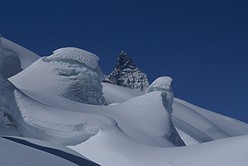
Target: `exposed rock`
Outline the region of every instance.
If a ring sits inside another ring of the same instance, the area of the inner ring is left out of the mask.
[[[130,88],[136,90],[145,91],[149,85],[148,78],[147,80],[147,75],[140,70],[134,63],[130,57],[123,51],[122,51],[117,61],[115,69],[113,71],[110,75],[106,76],[105,77],[104,82],[106,82],[114,84],[121,86]]]

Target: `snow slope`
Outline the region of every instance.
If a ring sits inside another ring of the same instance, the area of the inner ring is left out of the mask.
[[[139,142],[142,142],[147,144],[163,146],[174,146],[165,136],[169,131],[170,125],[168,125],[168,116],[160,98],[160,93],[153,93],[143,96],[138,97],[124,103],[111,106],[97,106],[78,103],[67,99],[49,95],[40,92],[28,91],[21,89],[28,97],[17,91],[16,92],[16,98],[20,112],[11,113],[15,119],[18,119],[17,126],[22,127],[20,130],[23,134],[30,137],[34,136],[51,141],[56,141],[66,145],[71,144],[75,144],[81,141],[86,141],[89,137],[94,135],[106,126],[118,127],[130,137]],[[144,101],[147,101],[142,107],[140,103]],[[40,102],[38,103],[31,99],[31,97]],[[149,110],[156,108],[156,112]],[[153,101],[151,105],[148,101]],[[139,117],[139,121],[135,120]],[[43,128],[48,129],[43,131]]]
[[[0,146],[1,144],[0,154],[1,158],[0,163],[1,166],[34,166],[32,165],[39,166],[51,165],[72,166],[81,165],[94,166],[98,165],[94,163],[87,159],[83,156],[68,148],[62,146],[39,140],[21,137],[11,137],[5,136],[0,138]]]
[[[19,135],[19,133],[16,129],[16,128],[11,119],[11,116],[7,113],[9,109],[10,110],[14,109],[15,105],[14,96],[13,97],[14,86],[6,79],[16,74],[21,71],[25,68],[27,67],[39,58],[39,56],[32,52],[5,38],[0,35],[0,134],[17,135]]]
[[[17,91],[16,91],[15,96],[18,108],[21,111],[18,115],[16,110],[9,113],[17,120],[19,130],[23,135],[31,137],[33,135],[41,137],[43,139],[54,141],[61,137],[60,142],[65,145],[72,144],[76,144],[79,140],[83,141],[85,140],[78,135],[70,134],[70,139],[64,139],[64,132],[69,132],[66,127],[62,133],[58,132],[59,137],[51,132],[40,135],[41,131],[37,126],[41,126],[41,128],[50,128],[54,130],[62,129],[66,124],[62,122],[65,116],[59,120],[58,125],[52,118],[51,122],[55,123],[53,127],[49,121],[43,122],[37,121],[47,116],[35,117],[35,111],[42,110],[36,115],[40,115],[48,110],[48,112],[55,112],[56,109],[51,109],[47,107],[42,111],[46,107],[35,103],[30,99],[34,99],[39,102],[44,101],[41,99],[35,99],[34,93],[39,95],[42,94],[46,95],[44,104],[48,105],[54,108],[58,108],[58,104],[49,104],[46,102],[50,102],[65,100],[66,96],[60,94],[64,92],[68,93],[76,91],[76,93],[85,93],[85,91],[77,92],[81,85],[84,89],[84,83],[85,79],[81,77],[81,70],[86,70],[82,63],[74,62],[85,57],[85,54],[65,56],[62,53],[61,55],[56,55],[56,62],[58,61],[58,56],[60,56],[59,59],[63,59],[63,64],[59,63],[50,63],[47,59],[54,59],[53,54],[49,57],[41,58],[24,70],[9,79],[13,85],[30,97],[29,99]],[[129,136],[138,141],[153,145],[166,146],[180,145],[179,140],[180,138],[176,136],[177,134],[171,121],[171,108],[166,107],[162,101],[161,92],[153,93],[144,95],[123,103],[115,105],[102,107],[97,107],[93,105],[80,105],[77,107],[72,103],[68,103],[72,101],[71,99],[61,103],[67,103],[67,107],[61,107],[59,108],[69,110],[72,108],[77,111],[91,109],[93,113],[102,115],[111,119]],[[78,84],[76,89],[73,89],[71,85],[78,80],[83,84]],[[93,135],[97,132],[101,125],[97,127],[93,126]],[[90,120],[92,121],[80,122],[78,124],[97,122],[100,120]],[[67,76],[58,73],[62,70],[67,70]],[[93,75],[89,81],[94,82]],[[74,73],[80,69],[80,73]],[[134,124],[132,128],[130,128],[130,124]],[[93,96],[97,99],[97,94]],[[138,117],[140,121],[135,121]],[[59,125],[60,123],[65,125],[63,126]],[[68,57],[73,59],[69,60]],[[78,101],[76,98],[74,101]],[[78,114],[77,117],[81,117]]]
[[[82,103],[66,98],[58,93],[50,93],[65,88],[78,78],[73,69],[66,76],[55,73],[62,68],[66,69],[72,61],[74,67],[85,61],[89,68],[95,68],[94,64],[78,55],[72,56],[66,55],[64,59],[67,65],[60,63],[44,63],[41,58],[27,68],[27,66],[35,60],[21,55],[20,65],[25,69],[9,79],[8,85],[2,84],[7,95],[0,94],[4,108],[5,119],[0,119],[0,127],[4,122],[12,124],[11,128],[17,130],[21,136],[30,137],[28,138],[8,137],[8,140],[0,138],[0,165],[15,165],[19,163],[23,165],[36,165],[35,161],[42,165],[80,165],[88,159],[104,166],[149,166],[153,165],[160,166],[192,166],[196,165],[207,166],[246,166],[248,162],[248,124],[233,119],[201,108],[182,100],[175,98],[172,106],[173,94],[168,83],[172,83],[167,76],[162,79],[165,84],[155,84],[156,87],[147,93],[137,91],[106,83],[102,84],[103,95],[108,105],[95,105]],[[183,140],[187,146],[175,147],[175,137],[170,137],[173,131],[174,125]],[[67,155],[59,156],[56,150]],[[50,148],[54,149],[57,153],[47,150]],[[29,138],[36,138],[43,141],[34,140]],[[162,85],[165,89],[156,88]],[[72,154],[75,158],[68,158]],[[60,57],[54,56],[57,61]],[[9,161],[11,156],[14,160]],[[58,143],[57,145],[48,142]],[[22,49],[17,48],[17,52]],[[68,150],[65,146],[73,150]],[[3,77],[5,82],[7,78]],[[12,154],[17,149],[16,153]]]
[[[49,131],[49,128],[55,129],[64,130],[67,135],[65,139],[66,141],[70,135],[70,142],[79,136],[72,133],[80,131],[82,139],[69,147],[101,165],[111,166],[112,165],[151,165],[155,163],[157,166],[161,165],[184,165],[188,166],[195,165],[219,165],[226,166],[228,162],[230,165],[238,163],[241,166],[245,165],[247,161],[246,150],[241,150],[247,148],[247,136],[221,140],[217,142],[213,142],[180,148],[168,148],[172,144],[158,137],[158,133],[164,133],[160,129],[167,130],[161,126],[161,114],[156,114],[153,110],[159,110],[158,105],[159,93],[155,92],[145,95],[138,96],[116,105],[110,106],[94,106],[75,102],[67,99],[49,95],[39,92],[20,90],[30,97],[22,96],[21,103],[24,108],[31,108],[31,110],[20,109],[24,115],[35,128],[34,131],[37,130],[37,126],[41,126],[47,130],[41,132],[48,132],[47,138],[39,138],[51,141],[60,141],[64,139],[55,131]],[[198,139],[199,142],[206,142],[205,137],[212,134],[212,130],[205,130],[200,133],[196,132],[201,130],[205,124],[207,129],[210,124],[216,128],[211,121],[199,117],[192,113],[189,123],[194,123],[197,130],[190,130],[190,128],[183,128],[182,132],[192,131],[192,139]],[[229,126],[231,128],[242,126],[243,123],[237,121]],[[219,154],[223,156],[218,160],[212,160]],[[132,109],[135,105],[140,108],[139,111]],[[89,126],[80,128],[81,122]],[[90,129],[96,132],[92,133],[82,129]],[[181,115],[184,116],[184,109],[176,111],[182,111]],[[39,104],[29,98],[33,99],[41,102]],[[42,119],[46,119],[45,123],[39,120]],[[235,151],[229,150],[232,148],[238,149]],[[119,91],[124,90],[121,86]],[[50,138],[57,136],[54,140]],[[184,102],[186,109],[188,106]],[[65,143],[72,144],[73,142]],[[181,124],[179,122],[174,124]],[[79,130],[74,131],[75,128]],[[220,138],[216,137],[214,139]]]
[[[233,137],[196,145],[184,147],[170,148],[165,148],[149,146],[138,144],[127,139],[122,135],[116,131],[110,130],[98,134],[94,137],[84,143],[80,144],[76,146],[69,147],[85,155],[92,160],[102,165],[111,166],[121,165],[136,166],[149,166],[153,165],[160,166],[234,166],[246,166],[248,161],[248,157],[247,152],[248,145],[247,136]],[[91,148],[99,150],[95,153]]]
[[[38,112],[36,116],[44,116],[49,121],[55,125],[59,122],[63,124],[63,126],[59,126],[59,130],[64,129],[71,130],[72,125],[76,126],[77,122],[82,121],[91,126],[94,124],[88,122],[92,120],[99,123],[95,126],[101,127],[101,129],[85,141],[75,145],[69,146],[69,147],[101,165],[111,166],[112,165],[151,165],[155,163],[157,166],[161,165],[169,164],[174,166],[181,165],[189,166],[194,165],[204,165],[208,166],[213,165],[221,165],[225,166],[232,165],[245,166],[248,161],[246,153],[247,147],[248,149],[247,136],[239,137],[235,137],[197,145],[179,148],[171,148],[165,147],[161,144],[155,146],[145,142],[136,141],[139,139],[134,139],[128,135],[135,136],[126,130],[132,130],[124,128],[122,123],[117,121],[119,126],[123,128],[124,130],[120,130],[116,123],[115,123],[108,118],[101,118],[95,115],[97,109],[90,106],[79,103],[80,107],[84,105],[86,107],[80,111],[77,105],[72,102],[74,106],[73,109],[69,110],[68,114],[64,111],[60,109],[55,112],[51,113],[49,109],[43,107],[42,112]],[[133,102],[137,104],[140,97],[134,99],[126,102],[130,105],[133,104],[128,102]],[[130,121],[124,125],[135,126],[139,124],[130,124]],[[84,111],[91,112],[92,115],[83,113]],[[47,122],[46,128],[51,127],[49,123]],[[35,115],[28,115],[32,117],[27,119],[31,120]],[[64,125],[70,122],[70,127]],[[70,133],[65,132],[73,137],[76,137]],[[37,111],[37,102],[34,106]],[[93,106],[101,108],[105,106]],[[136,130],[134,133],[140,135]],[[117,105],[110,107],[119,107]],[[38,122],[34,121],[36,126]],[[81,133],[88,134],[85,131]],[[39,123],[44,126],[43,122]],[[43,112],[47,109],[47,113]],[[145,125],[143,129],[147,129]],[[144,101],[143,96],[141,96],[143,101]],[[40,119],[44,119],[41,117],[37,118]],[[44,99],[42,102],[46,102]],[[108,121],[110,122],[104,125]],[[218,155],[218,161],[216,158]],[[70,102],[69,100],[66,105]],[[137,120],[134,122],[138,123]],[[139,123],[144,124],[145,122]],[[30,104],[29,102],[25,104]],[[105,111],[101,109],[100,111]]]
[[[24,69],[34,62],[35,61],[40,58],[40,56],[21,46],[1,36],[0,37],[0,44],[1,54],[3,54],[10,57],[11,56],[18,57],[18,60],[19,58],[21,64],[21,68]],[[14,67],[13,65],[12,67]]]
[[[21,166],[19,165],[31,166],[35,165],[37,166],[52,165],[71,166],[75,166],[77,165],[64,159],[47,153],[36,149],[31,148],[21,144],[16,143],[6,139],[0,138],[0,143],[1,147],[0,152],[1,159],[0,161],[0,165],[9,166]]]
[[[228,137],[243,135],[248,134],[248,126],[247,124],[232,118],[221,115],[216,113],[196,106],[180,99],[175,98],[173,105],[173,111],[172,118],[175,125],[179,131],[183,131],[184,135],[192,137],[200,142],[205,142],[210,141],[221,138]],[[131,99],[134,97],[139,96],[145,94],[141,92],[137,93],[138,92],[123,87],[119,87],[111,84],[103,83],[103,89],[105,98],[111,102],[116,103],[120,103]],[[117,94],[121,95],[120,98]]]

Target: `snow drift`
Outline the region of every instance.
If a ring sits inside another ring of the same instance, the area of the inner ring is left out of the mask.
[[[8,140],[0,138],[1,165],[16,165],[15,160],[25,166],[37,160],[39,164],[56,165],[82,165],[85,161],[95,165],[92,161],[103,166],[127,165],[132,166],[148,166],[152,165],[161,166],[167,165],[174,166],[190,166],[194,165],[209,166],[215,165],[222,166],[234,165],[246,166],[248,162],[248,145],[247,141],[248,127],[246,123],[206,110],[174,97],[172,89],[172,79],[168,77],[161,77],[155,80],[147,89],[146,93],[129,89],[115,85],[101,82],[104,76],[98,64],[99,58],[93,54],[77,48],[64,48],[56,50],[51,56],[41,58],[25,49],[1,37],[1,49],[5,49],[1,55],[0,72],[0,93],[0,102],[1,106],[0,117],[0,134],[23,136],[21,137],[8,137]],[[4,57],[11,57],[11,62],[19,67],[13,69],[13,73],[6,72],[11,66],[1,67],[10,62]],[[67,156],[62,157],[47,151],[47,147],[58,150]],[[16,155],[12,156],[14,160],[8,161],[14,149],[18,149],[17,153],[21,153],[26,162]],[[46,151],[41,151],[40,145],[45,146]],[[34,138],[44,141],[40,142],[29,138]],[[80,158],[67,158],[72,155]],[[40,155],[38,160],[33,154]],[[11,76],[10,83],[6,77]],[[27,158],[31,153],[32,159]],[[70,151],[66,146],[75,151]],[[186,144],[192,146],[182,146]],[[55,145],[52,142],[60,145]]]
[[[103,95],[101,82],[103,78],[103,74],[98,64],[98,57],[93,54],[77,48],[63,48],[54,51],[54,53],[50,56],[41,58],[28,67],[28,68],[14,76],[9,79],[15,86],[20,88],[32,90],[45,92],[51,94],[55,94],[76,101],[84,103],[99,105],[103,105],[105,102]]]

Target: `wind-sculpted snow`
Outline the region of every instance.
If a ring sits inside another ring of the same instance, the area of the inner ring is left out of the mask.
[[[97,126],[105,131],[106,129],[109,130],[116,127],[123,132],[128,136],[134,140],[138,142],[150,145],[157,146],[174,146],[172,142],[168,139],[167,135],[170,130],[171,125],[169,119],[169,114],[163,106],[160,92],[156,92],[141,96],[129,101],[124,103],[111,106],[97,106],[84,104],[72,101],[67,99],[49,95],[42,94],[41,92],[29,91],[22,89],[20,90],[26,94],[26,95],[34,99],[30,104],[28,104],[30,99],[27,102],[27,97],[17,98],[17,102],[20,110],[23,116],[33,117],[34,112],[32,110],[36,108],[35,100],[43,104],[46,106],[41,106],[37,103],[39,107],[35,110],[39,110],[45,109],[44,111],[40,111],[39,118],[31,118],[34,119],[42,119],[46,117],[46,116],[41,115],[46,113],[46,110],[55,110],[53,109],[56,105],[58,116],[63,116],[75,124],[76,121],[74,115],[81,119],[82,124],[84,122],[86,117],[93,123],[86,123],[89,124],[93,124],[97,123]],[[37,131],[37,133],[42,133],[36,127],[40,125],[33,125],[33,123],[26,123],[22,126],[27,126],[31,125],[33,128],[28,131]],[[97,114],[103,116],[103,122],[100,122],[100,118],[90,118],[85,115],[89,114]],[[108,117],[113,120],[109,121],[108,118],[104,121],[104,117]],[[61,117],[60,123],[65,123]],[[53,129],[55,131],[59,129],[54,126]],[[148,101],[143,104],[138,104],[143,102],[141,101]],[[153,112],[149,111],[153,108],[154,110]],[[67,116],[71,113],[71,117]],[[62,111],[67,109],[67,112]],[[36,120],[31,120],[37,123]],[[152,100],[154,102],[147,102]],[[25,106],[23,103],[26,103],[26,108]],[[29,116],[30,113],[33,116]],[[134,116],[130,116],[131,113]],[[29,117],[26,121],[28,122]],[[38,123],[41,125],[43,123]],[[49,125],[50,127],[53,125]]]
[[[0,134],[5,135],[19,135],[18,131],[16,129],[15,125],[12,120],[13,120],[10,114],[9,115],[10,110],[12,110],[16,109],[15,107],[14,94],[13,96],[14,86],[6,79],[18,73],[38,59],[39,57],[38,55],[28,50],[9,40],[5,38],[0,35]]]
[[[52,151],[52,155],[46,156],[41,153],[37,153],[43,160],[38,160],[40,165],[80,165],[84,156],[100,165],[107,166],[152,166],[195,166],[225,166],[229,165],[246,166],[248,162],[248,150],[247,136],[236,137],[240,135],[248,134],[248,125],[233,119],[203,109],[181,100],[174,97],[171,85],[172,81],[171,77],[161,77],[155,80],[147,89],[147,93],[133,90],[106,83],[101,84],[103,74],[98,64],[99,58],[91,53],[75,48],[65,48],[56,50],[51,56],[42,58],[31,64],[32,60],[27,60],[24,54],[19,54],[21,49],[15,46],[9,51],[4,50],[0,57],[0,134],[19,135],[61,144],[51,149],[60,151]],[[28,160],[27,156],[33,157],[32,152],[27,146],[50,153],[51,148],[47,143],[45,147],[38,146],[35,142],[30,141],[25,138],[21,139],[11,137],[11,139],[26,146],[12,146],[12,143],[0,139],[0,165],[17,165],[11,161],[17,160],[22,165],[28,165],[24,160],[13,153],[13,148],[18,147],[18,155],[23,153],[24,159]],[[83,155],[71,158],[67,156],[72,151],[62,148],[57,149],[58,146],[67,146]],[[18,70],[13,68],[13,73],[7,71],[9,62],[18,66]],[[15,74],[24,68],[24,70],[9,79],[11,83],[7,81],[6,76]],[[180,146],[184,144],[188,145],[197,144],[193,146]],[[65,161],[57,158],[56,156],[63,157]],[[34,163],[35,156],[30,163]],[[6,150],[9,146],[11,150]]]
[[[15,62],[18,64],[19,62],[19,65],[13,65],[14,64],[7,66],[9,67],[8,70],[14,70],[14,68],[21,66],[22,70],[23,69],[27,67],[35,61],[40,58],[38,55],[15,43],[5,38],[0,35],[0,55],[1,53],[0,59],[0,63],[3,56],[14,57],[18,58],[18,61],[15,60]]]
[[[84,103],[98,105],[103,105],[105,102],[103,95],[101,82],[103,78],[102,72],[99,66],[94,66],[94,68],[88,67],[90,63],[95,63],[94,59],[97,59],[95,55],[89,53],[79,49],[71,48],[66,48],[64,49],[60,49],[56,51],[55,58],[54,54],[48,57],[43,57],[38,60],[27,68],[13,77],[9,79],[16,87],[49,93],[64,97],[72,100]],[[87,60],[87,57],[89,61],[86,61],[81,60],[82,64],[78,62],[78,57]],[[68,53],[75,53],[77,54],[74,56],[72,56]],[[65,55],[61,54],[65,50]],[[90,58],[93,59],[91,62]],[[83,57],[88,56],[85,58]]]
[[[158,91],[165,92],[162,95],[163,101],[165,106],[167,107],[168,111],[170,111],[172,114],[172,106],[174,98],[174,96],[171,84],[172,84],[172,78],[165,76],[164,77],[160,77],[158,78],[148,87],[147,92],[148,93],[152,92],[153,91]]]
[[[74,113],[72,114],[66,110],[49,107],[36,102],[22,94],[22,93],[16,90],[15,95],[18,107],[21,112],[13,112],[12,115],[15,120],[19,130],[23,135],[28,137],[41,139],[65,145],[74,145],[85,141],[96,134],[106,125],[112,125],[112,121],[106,118],[103,121],[104,117],[92,114],[80,113]]]
[[[97,65],[98,67],[98,63],[99,59],[98,56],[94,55],[94,54],[84,50],[72,47],[67,47],[65,48],[61,48],[54,51],[52,55],[47,58],[47,59],[55,61],[64,60],[74,60],[80,63],[84,64],[88,67],[92,69],[96,69]]]
[[[169,120],[171,124],[173,124],[172,120],[171,119],[173,109],[172,107],[174,99],[173,91],[171,86],[172,80],[172,78],[165,76],[164,77],[160,77],[158,78],[148,87],[147,92],[148,93],[150,93],[154,91],[158,91],[162,92],[161,95],[163,103],[164,106],[169,113],[169,117],[168,122]],[[180,146],[181,145],[185,145],[185,144],[180,137],[174,125],[172,125],[171,126],[170,131],[168,135],[167,135],[172,142],[176,145]]]
[[[172,90],[172,89],[171,85],[173,80],[172,78],[167,76],[164,76],[162,77],[157,78],[154,82],[153,80],[153,83],[148,87],[147,91],[148,93],[152,91],[158,90],[159,91],[165,91]]]

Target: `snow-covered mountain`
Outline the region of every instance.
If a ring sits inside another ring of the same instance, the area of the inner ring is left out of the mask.
[[[1,49],[8,48],[9,52],[14,52],[13,57],[19,66],[17,70],[8,76],[12,76],[7,79],[5,70],[11,71],[13,66],[8,65],[0,71],[1,76],[0,107],[0,134],[4,135],[0,140],[0,165],[8,166],[31,165],[76,165],[131,166],[200,166],[246,166],[248,162],[248,124],[201,108],[173,96],[173,91],[171,87],[172,81],[171,77],[159,77],[147,88],[146,92],[139,91],[104,82],[100,83],[103,77],[100,69],[97,56],[84,50],[73,48],[64,48],[56,51],[48,57],[38,57],[34,54],[20,52],[24,49],[1,37]],[[9,57],[8,52],[2,51],[0,57]],[[7,58],[2,58],[0,66],[8,62]],[[104,100],[107,105],[102,105],[102,100]]]
[[[136,90],[145,91],[149,85],[148,79],[146,74],[141,71],[134,63],[130,57],[129,58],[128,54],[123,51],[122,51],[118,59],[115,67],[111,74],[105,77],[104,82],[106,82],[117,85],[130,88]]]

